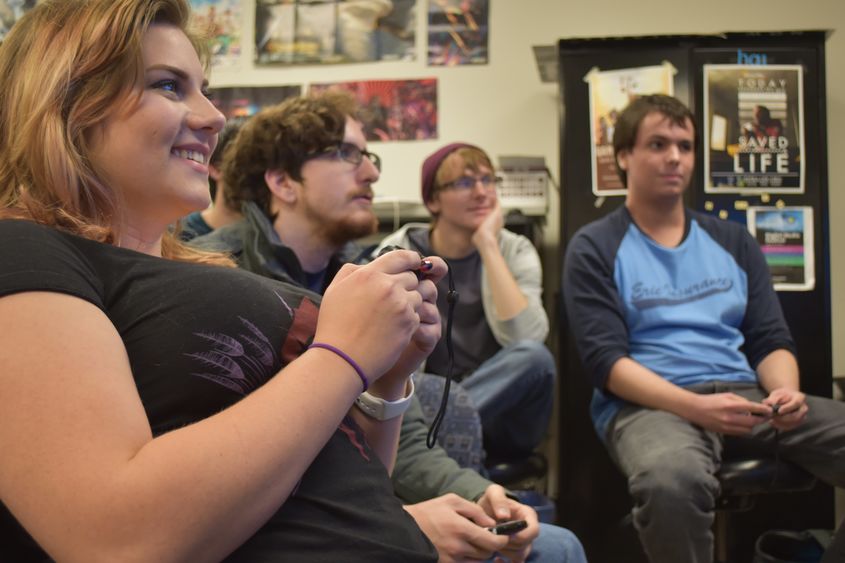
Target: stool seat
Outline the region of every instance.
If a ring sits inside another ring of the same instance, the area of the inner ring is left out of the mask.
[[[812,489],[815,485],[816,480],[814,476],[792,462],[765,457],[749,457],[724,460],[716,475],[720,482],[721,494],[716,500],[716,516],[714,524],[715,560],[721,563],[735,560],[730,556],[732,542],[730,537],[730,526],[728,519],[730,513],[747,511],[754,507],[756,497],[763,494],[798,492]]]
[[[548,462],[544,456],[535,452],[524,458],[505,460],[490,460],[486,465],[487,477],[494,482],[510,489],[523,489],[532,487],[546,476],[548,469]]]
[[[753,495],[772,493],[802,491],[811,489],[815,483],[815,477],[800,467],[790,462],[768,458],[751,458],[725,461],[717,473],[721,486],[721,497]]]

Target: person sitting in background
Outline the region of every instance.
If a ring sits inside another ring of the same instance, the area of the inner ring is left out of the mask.
[[[300,288],[240,271],[227,258],[184,247],[171,229],[180,218],[209,204],[207,163],[225,119],[208,100],[200,54],[205,41],[188,30],[189,6],[185,0],[46,0],[20,19],[0,48],[0,241],[0,452],[0,561],[403,561],[434,563],[438,552],[394,496],[389,477],[395,456],[399,420],[376,421],[353,405],[364,390],[373,402],[406,400],[413,387],[408,377],[441,335],[435,285],[446,265],[436,256],[422,261],[416,252],[393,252],[366,266],[347,265],[338,272],[322,300]]]
[[[527,456],[541,443],[551,417],[556,369],[554,359],[543,343],[548,333],[548,318],[542,304],[542,272],[540,258],[532,243],[525,237],[506,230],[496,190],[498,181],[489,156],[479,148],[465,143],[452,143],[436,151],[424,161],[422,169],[422,199],[432,216],[432,225],[409,223],[384,239],[374,253],[387,246],[398,246],[440,256],[448,260],[459,298],[455,306],[452,333],[454,344],[454,377],[469,393],[481,416],[485,450],[493,460],[512,460]],[[426,362],[424,372],[444,376],[449,368],[449,356],[445,341],[441,340]],[[439,286],[438,306],[443,316],[448,310],[447,288],[445,280]]]
[[[244,128],[223,163],[227,199],[244,210],[244,220],[192,241],[200,248],[229,251],[243,268],[270,278],[287,280],[320,293],[331,283],[342,263],[358,254],[354,240],[374,233],[378,222],[372,209],[372,185],[380,178],[380,158],[368,151],[354,101],[348,93],[328,91],[318,96],[292,99],[258,113]],[[508,497],[503,487],[489,482],[473,470],[460,468],[439,445],[429,450],[425,443],[428,430],[416,395],[402,421],[398,454],[392,478],[397,495],[409,504],[405,507],[436,546],[442,561],[482,560],[497,552],[514,561],[585,562],[580,542],[566,529],[539,523],[533,509]],[[508,537],[493,536],[482,527],[506,519],[526,519],[528,529]]]
[[[225,200],[224,195],[225,191],[223,182],[221,165],[225,151],[237,134],[245,119],[236,117],[229,119],[219,135],[218,144],[208,163],[209,173],[209,183],[212,205],[201,211],[195,211],[184,218],[181,222],[180,238],[186,242],[196,237],[207,234],[215,229],[235,222],[242,218],[240,211],[229,206]]]
[[[752,121],[745,123],[742,129],[742,135],[748,138],[756,138],[758,143],[767,143],[766,138],[771,137],[780,137],[783,133],[783,126],[781,120],[771,117],[771,112],[767,106],[761,105],[756,105],[753,110],[752,117]]]
[[[719,489],[718,472],[725,443],[739,439],[801,466],[830,484],[845,486],[845,403],[802,394],[793,342],[760,247],[744,226],[685,208],[683,197],[692,177],[697,136],[693,113],[678,100],[666,95],[646,95],[630,103],[619,116],[613,140],[617,169],[627,192],[624,206],[577,231],[566,251],[563,279],[566,312],[582,361],[595,386],[591,412],[597,432],[626,477],[634,504],[633,521],[648,556],[653,563],[712,562],[714,508]]]

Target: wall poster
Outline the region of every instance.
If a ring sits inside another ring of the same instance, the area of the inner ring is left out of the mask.
[[[267,107],[278,104],[288,98],[300,96],[303,89],[298,85],[289,85],[287,86],[248,86],[212,88],[209,93],[209,97],[213,104],[229,119],[236,117],[248,117]]]
[[[433,66],[452,66],[470,64],[488,64],[489,0],[430,0],[428,6],[428,65]]]
[[[194,20],[209,32],[210,38],[211,61],[213,66],[236,66],[240,63],[242,28],[242,21],[241,0],[190,0]]]
[[[11,29],[15,22],[21,18],[24,14],[36,5],[36,0],[0,0],[0,41],[1,43]]]
[[[434,139],[438,138],[437,79],[433,78],[414,80],[392,80],[362,81],[316,84],[310,86],[309,93],[318,93],[331,88],[342,89],[352,93],[358,104],[366,138],[370,141],[398,141]]]
[[[803,69],[801,65],[735,65],[704,65],[704,129],[702,137],[704,144],[705,192],[754,194],[767,193],[805,193],[804,177]]]
[[[415,59],[416,0],[256,0],[255,25],[256,64],[326,64],[391,60],[411,60]]]
[[[815,288],[813,222],[813,208],[808,206],[798,207],[749,207],[747,211],[747,227],[759,243],[769,267],[775,289],[781,291],[811,291]]]
[[[626,191],[616,171],[612,142],[615,123],[619,114],[631,100],[640,95],[657,93],[669,95],[674,95],[673,78],[677,71],[670,63],[665,61],[659,65],[606,71],[602,71],[594,66],[583,79],[589,84],[589,94],[591,131],[592,192],[597,196],[625,195]]]

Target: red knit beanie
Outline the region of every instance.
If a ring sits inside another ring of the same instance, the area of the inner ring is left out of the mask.
[[[422,166],[422,175],[421,192],[423,202],[427,207],[433,196],[437,171],[445,159],[452,153],[462,148],[473,148],[481,151],[481,149],[468,143],[456,142],[442,147],[425,159]]]

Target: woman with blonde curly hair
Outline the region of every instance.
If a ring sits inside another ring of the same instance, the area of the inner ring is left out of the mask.
[[[229,267],[227,258],[185,249],[170,233],[178,218],[208,205],[208,162],[224,120],[205,95],[202,39],[189,30],[187,0],[47,0],[22,17],[0,47],[0,335],[0,561],[436,561],[437,553],[393,495],[388,475],[394,461],[400,416],[371,417],[354,405],[364,390],[369,404],[388,404],[395,415],[414,390],[408,376],[440,338],[435,285],[446,265],[436,257],[422,262],[415,252],[393,252],[364,267],[345,266],[320,302],[312,294]],[[427,270],[421,282],[411,270]]]

